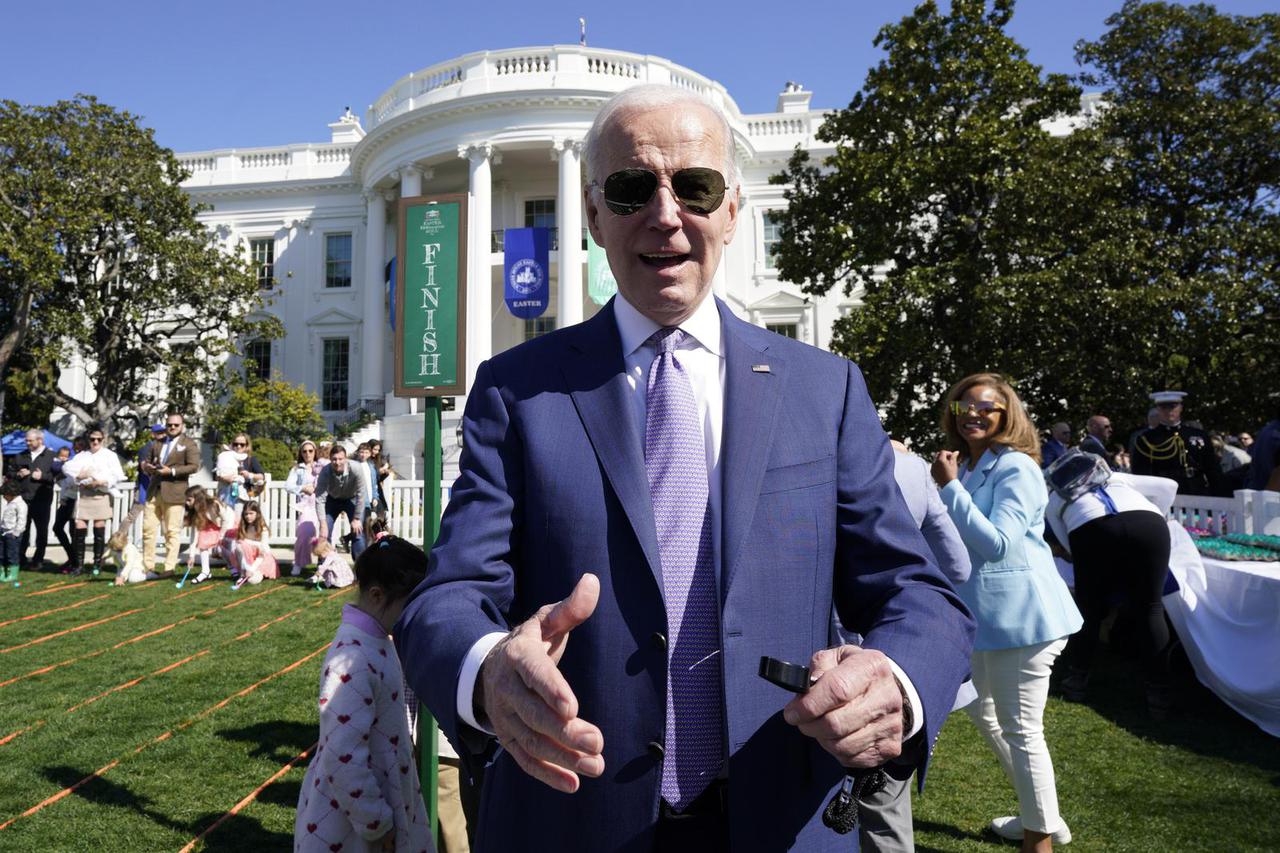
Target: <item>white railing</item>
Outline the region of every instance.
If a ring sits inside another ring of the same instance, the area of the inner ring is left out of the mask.
[[[417,543],[423,542],[424,529],[423,504],[423,480],[384,480],[383,487],[388,503],[387,514],[388,528],[393,534]],[[269,479],[263,493],[258,499],[263,513],[269,543],[274,546],[290,547],[294,544],[295,516],[294,509],[295,497],[284,488],[284,483]],[[108,535],[116,529],[128,514],[133,504],[135,484],[128,481],[117,486],[118,493],[113,499],[113,515]],[[330,537],[335,539],[349,531],[349,526],[344,516],[336,522]],[[130,528],[130,538],[140,544],[142,522],[139,516]],[[441,509],[448,504],[450,486],[441,484]],[[190,530],[184,529],[182,539],[183,545],[190,540]],[[50,542],[57,543],[50,529]],[[53,505],[57,507],[57,494]]]
[[[199,152],[189,152],[178,157],[180,163],[193,173],[183,183],[183,187],[192,188],[249,181],[253,182],[304,179],[334,179],[349,175],[351,156],[355,146],[349,143],[308,143],[256,149],[229,149]]]
[[[1231,498],[1188,495],[1176,495],[1168,517],[1184,526],[1208,530],[1217,534],[1234,533],[1280,535],[1280,493],[1267,491],[1239,490]]]
[[[720,84],[691,70],[654,56],[573,45],[556,45],[470,53],[411,73],[397,81],[370,105],[365,115],[364,127],[369,133],[385,122],[422,107],[469,95],[492,95],[502,91],[518,92],[541,89],[596,90],[604,97],[638,82],[670,83],[702,94],[726,109],[732,117],[741,113]]]

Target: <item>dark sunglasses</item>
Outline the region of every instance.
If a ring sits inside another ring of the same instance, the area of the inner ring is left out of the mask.
[[[101,443],[104,437],[98,436],[96,437],[90,437],[86,440],[90,443]]]
[[[246,444],[243,442],[234,442],[230,445],[234,448],[241,448],[246,447]]]
[[[592,181],[589,186],[601,188],[606,206],[614,213],[621,216],[631,215],[643,209],[653,197],[659,185],[658,175],[650,169],[630,168],[611,173],[602,184]],[[675,171],[670,178],[673,195],[691,212],[702,215],[713,213],[722,204],[726,190],[725,178],[719,171],[706,167],[691,167]]]
[[[962,415],[972,411],[980,415],[989,416],[992,412],[1005,411],[1005,407],[1001,404],[993,401],[979,401],[972,403],[967,406],[958,401],[952,401],[949,406],[950,410],[953,415]]]

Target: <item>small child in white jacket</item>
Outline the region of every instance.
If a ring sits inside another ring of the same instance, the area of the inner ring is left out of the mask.
[[[0,583],[13,581],[17,586],[19,566],[21,562],[21,537],[27,526],[28,508],[20,494],[22,486],[15,480],[6,480],[0,488],[0,546]]]
[[[421,792],[408,718],[403,674],[390,632],[412,590],[426,576],[427,555],[406,540],[387,536],[364,551],[356,564],[359,600],[344,607],[338,631],[323,664],[319,695],[320,741],[302,784],[295,823],[295,851],[392,850],[402,853],[435,851]]]
[[[146,574],[141,553],[137,547],[129,540],[128,529],[123,525],[108,539],[108,549],[118,568],[114,585],[119,586],[146,581]]]

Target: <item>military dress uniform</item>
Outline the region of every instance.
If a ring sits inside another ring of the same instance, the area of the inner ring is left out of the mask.
[[[1138,435],[1131,458],[1132,474],[1159,476],[1174,480],[1178,483],[1178,493],[1192,495],[1210,495],[1221,494],[1223,487],[1220,468],[1208,435],[1205,431],[1182,424],[1175,426],[1159,424]]]

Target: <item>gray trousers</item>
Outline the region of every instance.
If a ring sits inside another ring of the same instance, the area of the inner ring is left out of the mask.
[[[910,784],[913,777],[903,780],[889,778],[883,789],[867,798],[859,800],[859,840],[862,853],[914,853],[913,828],[910,791]]]

